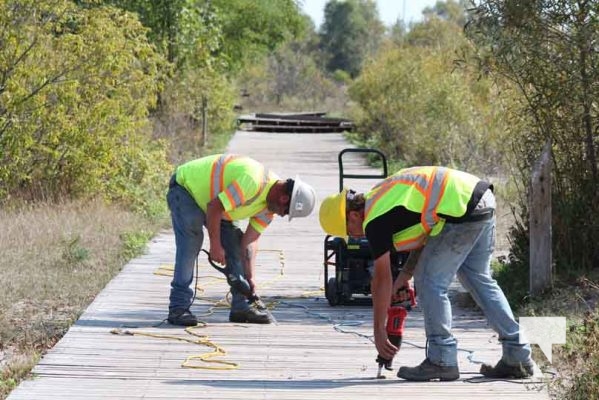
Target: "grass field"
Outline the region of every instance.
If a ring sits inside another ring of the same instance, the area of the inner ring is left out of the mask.
[[[0,210],[0,276],[0,389],[0,399],[4,399],[23,377],[27,375],[44,351],[52,346],[60,338],[105,285],[120,269],[127,260],[141,253],[147,242],[160,227],[165,225],[164,221],[148,221],[139,216],[96,200],[96,202],[74,202],[57,205],[45,204],[8,210]]]

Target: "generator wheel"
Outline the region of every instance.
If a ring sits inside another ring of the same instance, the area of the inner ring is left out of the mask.
[[[336,278],[332,277],[328,281],[326,289],[326,293],[325,293],[330,306],[335,306],[340,303],[339,302],[339,298],[337,288],[337,283]]]

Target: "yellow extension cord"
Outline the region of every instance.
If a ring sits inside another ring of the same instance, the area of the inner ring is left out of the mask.
[[[162,339],[175,340],[211,347],[213,351],[197,355],[188,356],[182,363],[180,367],[187,368],[215,370],[230,370],[239,368],[239,364],[233,362],[221,360],[215,360],[212,358],[225,356],[226,352],[223,348],[211,341],[207,335],[202,335],[196,332],[197,329],[207,327],[207,322],[199,320],[196,326],[186,328],[184,332],[196,338],[190,338],[144,332],[119,329],[114,329],[110,331],[112,334],[150,337]],[[265,287],[279,279],[284,275],[284,254],[282,250],[270,249],[258,250],[264,252],[278,252],[281,267],[280,274],[266,283],[261,287]],[[213,314],[215,308],[222,307],[230,307],[230,302],[228,298],[229,292],[223,299],[214,303],[203,316],[205,317]],[[174,269],[173,265],[167,266],[162,265],[154,273],[155,275],[172,276]],[[225,277],[203,276],[199,276],[198,278],[213,280],[209,284],[215,281],[224,281]],[[204,289],[196,285],[196,292],[203,293]],[[266,305],[270,309],[274,308],[274,301]],[[213,301],[199,296],[198,299],[210,302]],[[200,365],[193,363],[197,361],[204,363]]]

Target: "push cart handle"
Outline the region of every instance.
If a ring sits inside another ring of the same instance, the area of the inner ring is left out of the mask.
[[[341,150],[338,156],[339,172],[339,191],[341,192],[343,189],[343,184],[344,178],[363,179],[369,179],[386,178],[388,173],[386,157],[382,152],[376,149],[368,148],[349,148]],[[345,174],[343,168],[343,155],[347,153],[358,153],[367,154],[369,153],[378,155],[382,162],[383,166],[383,174]]]

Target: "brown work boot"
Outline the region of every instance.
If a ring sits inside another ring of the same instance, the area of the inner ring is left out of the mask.
[[[523,379],[531,377],[534,373],[532,363],[528,364],[522,364],[511,366],[507,364],[502,360],[501,360],[494,366],[486,364],[481,364],[480,373],[487,378],[500,379]]]
[[[177,308],[175,309],[169,310],[168,319],[167,317],[168,322],[174,325],[183,326],[196,326],[198,322],[197,317],[191,313],[188,309]]]
[[[433,380],[448,381],[453,381],[459,379],[459,370],[457,366],[443,366],[432,363],[427,357],[419,366],[413,367],[400,367],[397,376],[409,381],[429,381]]]
[[[229,322],[244,323],[269,324],[272,322],[269,315],[265,312],[258,309],[254,307],[249,308],[249,309],[241,311],[235,311],[231,310],[229,317]]]

